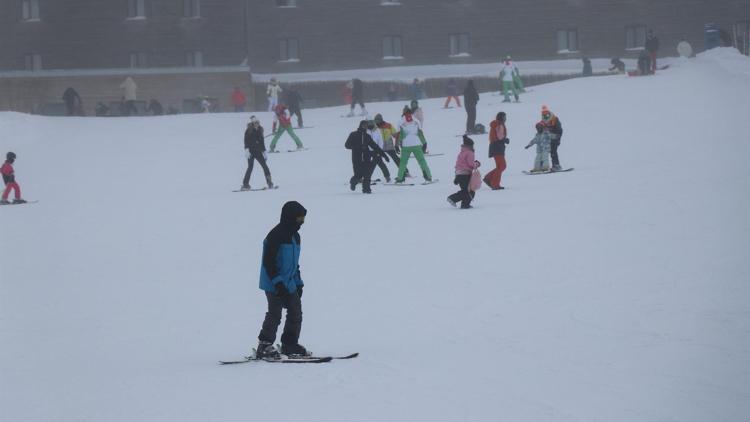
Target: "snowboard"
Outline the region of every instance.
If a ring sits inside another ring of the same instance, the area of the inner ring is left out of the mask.
[[[24,203],[15,203],[11,202],[7,204],[0,204],[0,206],[19,205],[32,204],[40,202],[38,200],[34,200],[32,201],[28,201]]]
[[[555,173],[566,172],[574,170],[574,168],[569,168],[561,170],[555,171],[550,170],[546,171],[535,172],[529,171],[523,171],[524,174],[531,175],[548,174]]]
[[[441,156],[446,155],[443,153],[428,153],[426,154],[423,155],[427,157],[437,156]]]
[[[304,147],[302,148],[296,149],[286,150],[287,153],[290,153],[304,151],[308,150],[308,148]],[[281,153],[280,149],[275,151],[268,151],[268,153],[274,154]]]
[[[417,184],[415,183],[383,183],[384,186],[414,186]],[[431,181],[425,181],[419,184],[422,185],[427,185],[436,183],[440,180],[438,179],[434,179]]]
[[[252,188],[248,190],[241,190],[243,189],[236,190],[232,190],[232,192],[247,192],[256,191],[273,190],[278,189],[279,186],[278,185],[274,185],[274,187],[269,189],[268,187],[258,188]]]
[[[222,365],[226,365],[239,364],[251,362],[287,363],[323,363],[330,362],[333,360],[340,360],[356,358],[359,354],[358,352],[344,356],[336,356],[316,357],[314,356],[298,357],[282,355],[277,358],[264,358],[246,357],[245,359],[233,361],[218,361]]]

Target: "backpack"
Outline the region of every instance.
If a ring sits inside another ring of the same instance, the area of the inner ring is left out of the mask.
[[[486,129],[484,125],[480,123],[481,124],[476,124],[474,129],[474,133],[478,134],[482,134],[486,133]]]

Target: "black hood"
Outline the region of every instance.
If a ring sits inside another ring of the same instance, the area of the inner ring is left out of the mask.
[[[285,203],[282,209],[280,220],[281,225],[296,232],[300,229],[301,225],[296,221],[297,217],[306,215],[307,211],[301,204],[295,201],[290,201]]]

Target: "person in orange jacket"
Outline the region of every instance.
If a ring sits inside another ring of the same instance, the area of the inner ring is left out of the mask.
[[[507,129],[505,124],[506,116],[506,112],[499,112],[494,120],[490,123],[489,140],[489,157],[494,159],[496,166],[493,170],[487,173],[483,179],[486,184],[493,190],[501,190],[505,188],[501,186],[501,176],[507,165],[505,158],[505,146],[510,142],[507,136]]]
[[[246,97],[243,91],[237,86],[235,86],[231,96],[231,101],[235,112],[244,112],[246,104]]]

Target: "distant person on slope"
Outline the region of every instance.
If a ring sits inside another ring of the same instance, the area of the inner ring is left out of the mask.
[[[450,78],[447,83],[446,90],[446,95],[447,97],[443,107],[445,108],[449,108],[450,103],[452,99],[456,101],[457,107],[461,108],[461,102],[457,94],[457,86],[454,78]]]
[[[265,292],[268,308],[261,330],[258,336],[259,343],[256,352],[255,358],[279,357],[279,351],[274,347],[278,326],[280,325],[283,309],[287,308],[286,319],[281,339],[281,353],[288,356],[307,356],[312,355],[299,342],[302,323],[302,307],[301,300],[304,284],[300,272],[299,260],[301,249],[301,238],[298,232],[304,223],[307,210],[295,200],[284,204],[281,213],[280,223],[271,230],[263,241],[263,252],[259,287]]]
[[[6,160],[0,169],[5,187],[2,195],[2,199],[0,199],[0,204],[6,205],[11,203],[7,200],[12,189],[15,194],[15,198],[12,203],[15,204],[20,204],[28,202],[21,198],[21,192],[19,184],[15,181],[15,174],[13,164],[16,158],[16,154],[12,152],[8,152],[6,155]]]
[[[364,100],[364,89],[363,82],[357,78],[353,78],[352,81],[352,97],[349,114],[346,116],[350,117],[354,116],[354,112],[355,104],[359,104],[361,109],[360,116],[367,116],[367,111],[365,107]]]
[[[530,172],[545,172],[550,170],[550,154],[551,136],[548,129],[542,123],[537,123],[535,127],[536,129],[536,136],[523,148],[527,149],[536,144],[536,154],[533,168]]]
[[[258,161],[262,168],[264,173],[268,188],[273,190],[274,186],[272,181],[270,169],[267,164],[267,160],[263,129],[258,119],[254,115],[250,117],[250,122],[247,126],[244,136],[244,140],[245,156],[247,160],[247,169],[244,176],[241,190],[250,190],[251,188],[249,184],[254,165],[254,161]]]
[[[268,83],[266,92],[268,101],[268,111],[275,112],[276,108],[278,104],[280,95],[283,91],[278,83],[276,77],[271,77],[269,85]],[[275,113],[272,128],[272,132],[276,134],[278,118]]]
[[[247,101],[246,96],[239,86],[235,86],[231,94],[231,102],[234,108],[234,112],[244,112]]]
[[[476,109],[479,99],[479,95],[474,85],[473,80],[468,80],[463,93],[465,108],[467,114],[466,129],[466,133],[471,134],[475,133],[476,127]]]
[[[650,73],[653,74],[655,73],[657,65],[657,55],[660,45],[658,37],[654,36],[652,29],[649,29],[647,38],[645,42],[645,50],[649,53],[650,63]]]
[[[65,103],[66,107],[66,112],[67,116],[83,115],[82,101],[81,98],[75,89],[69,86],[63,93],[62,98]]]
[[[132,114],[138,115],[138,111],[135,103],[137,99],[137,85],[134,81],[132,77],[128,76],[121,84],[120,87],[122,91],[122,98],[124,102],[124,114],[129,117]]]
[[[291,115],[296,115],[297,119],[297,127],[302,129],[303,125],[303,120],[301,110],[301,105],[303,101],[302,97],[298,91],[293,89],[288,89],[286,96],[286,101],[285,103],[287,106]]]
[[[349,135],[345,143],[345,148],[352,150],[352,162],[354,173],[350,181],[350,188],[353,192],[359,182],[363,183],[362,192],[366,194],[371,194],[371,176],[375,165],[375,161],[380,157],[384,157],[388,160],[383,150],[377,145],[368,132],[368,122],[362,119],[357,129]]]
[[[505,124],[506,120],[506,113],[500,111],[494,120],[490,123],[489,140],[489,157],[495,160],[496,168],[486,174],[483,180],[492,190],[501,190],[505,188],[501,184],[501,176],[507,165],[505,157],[505,147],[510,142],[507,136],[507,129]]]
[[[402,118],[399,125],[399,144],[401,145],[402,155],[398,175],[396,179],[396,183],[404,183],[406,169],[410,155],[414,154],[422,170],[424,179],[428,182],[432,181],[431,173],[424,156],[422,145],[424,139],[419,121],[412,116],[411,110],[408,106],[404,108]]]
[[[500,78],[502,82],[502,87],[504,98],[503,102],[510,102],[510,94],[512,93],[516,102],[519,102],[519,96],[514,81],[514,74],[517,70],[516,66],[512,62],[509,57],[508,57],[500,71]]]
[[[448,196],[447,200],[454,208],[459,201],[462,209],[467,209],[472,208],[470,204],[474,197],[474,192],[469,189],[470,181],[474,170],[478,168],[480,164],[475,158],[474,147],[474,141],[464,134],[461,149],[456,161],[455,168],[455,173],[454,184],[459,186],[460,190],[452,195]]]
[[[275,115],[279,122],[279,127],[272,140],[270,146],[270,150],[272,153],[276,151],[275,147],[278,140],[282,135],[285,132],[289,133],[296,145],[298,150],[303,149],[304,147],[301,141],[292,128],[291,117],[285,105],[281,104],[276,106]]]
[[[611,61],[611,65],[613,65],[609,68],[609,72],[616,71],[619,73],[625,73],[625,63],[619,58],[612,58]]]
[[[558,149],[560,145],[563,132],[560,120],[556,115],[552,113],[546,105],[543,105],[541,113],[542,119],[539,123],[543,125],[545,130],[550,133],[550,152],[552,163],[552,171],[558,171],[562,170],[559,159],[558,153]]]

